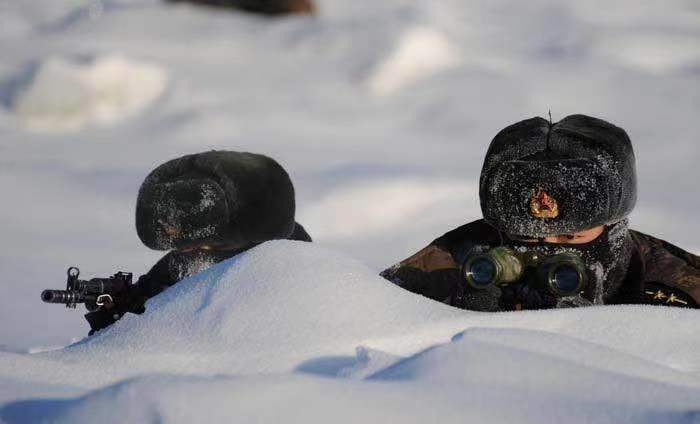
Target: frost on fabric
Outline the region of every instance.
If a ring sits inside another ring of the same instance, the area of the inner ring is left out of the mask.
[[[201,253],[193,257],[191,257],[186,261],[179,261],[173,260],[171,263],[170,269],[177,278],[179,280],[189,277],[209,268],[217,262],[212,256],[205,253]]]
[[[181,223],[182,218],[185,216],[186,212],[180,208],[174,198],[167,196],[161,196],[157,201],[153,202],[153,208],[154,212],[153,216],[156,221],[152,224],[156,228],[160,227],[162,231],[156,231],[157,244],[161,246],[173,247],[173,240],[181,236],[183,229]]]
[[[584,291],[590,294],[591,299],[587,299],[579,295],[560,299],[557,305],[559,307],[584,306],[592,304],[604,304],[606,299],[617,290],[625,277],[632,253],[633,243],[629,233],[627,220],[623,220],[607,227],[607,231],[599,237],[605,237],[605,240],[596,240],[582,245],[570,244],[560,244],[546,243],[542,244],[514,245],[513,249],[519,252],[536,251],[544,255],[549,256],[565,253],[571,253],[581,257],[587,269],[588,284],[589,288]],[[586,247],[596,243],[599,247],[598,256]]]
[[[199,212],[203,212],[212,208],[213,208],[218,197],[218,193],[216,193],[212,186],[209,185],[201,187],[201,191],[200,200],[194,209]]]
[[[617,192],[623,184],[617,168],[610,163],[614,161],[610,156],[601,154],[596,161],[575,159],[547,162],[511,161],[498,166],[485,177],[485,213],[499,228],[512,234],[538,236],[569,233],[616,221],[621,210],[619,203],[624,194]],[[554,219],[545,219],[533,217],[529,209],[531,199],[539,190],[543,190],[554,197],[559,205],[560,215]]]
[[[159,230],[154,232],[157,244],[166,248],[171,248],[175,246],[177,240],[186,240],[190,241],[203,240],[217,235],[218,228],[217,223],[228,217],[211,216],[216,213],[217,201],[223,202],[215,186],[211,184],[199,183],[197,179],[186,183],[187,188],[194,188],[196,195],[187,194],[187,199],[182,199],[178,192],[184,184],[179,181],[163,183],[158,186],[157,196],[153,198],[151,206],[153,211],[152,216],[155,221],[151,225]]]
[[[624,131],[610,124],[580,115],[572,115],[553,125],[540,117],[519,122],[501,131],[492,142],[485,160],[480,183],[481,208],[485,219],[498,228],[509,233],[537,237],[574,232],[619,221],[628,215],[636,200],[636,181],[633,152],[628,138]],[[555,216],[540,216],[531,212],[529,206],[534,194],[544,192],[558,204]]]

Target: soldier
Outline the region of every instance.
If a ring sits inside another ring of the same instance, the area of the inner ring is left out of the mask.
[[[664,241],[628,228],[627,218],[636,201],[635,159],[630,140],[624,130],[602,120],[582,115],[571,115],[555,124],[538,117],[513,124],[498,133],[487,151],[480,178],[480,200],[483,218],[450,231],[414,255],[382,272],[382,276],[408,290],[451,305],[470,310],[497,311],[605,304],[650,304],[698,308],[700,301],[700,258]]]
[[[268,240],[277,239],[312,241],[301,225],[295,222],[295,201],[293,185],[286,171],[274,159],[258,154],[224,151],[211,151],[186,156],[169,161],[159,166],[147,176],[139,191],[136,210],[137,233],[145,245],[156,250],[170,251],[152,267],[150,271],[139,278],[127,300],[87,314],[86,318],[91,326],[91,334],[112,324],[127,312],[143,313],[145,301],[179,281]]]

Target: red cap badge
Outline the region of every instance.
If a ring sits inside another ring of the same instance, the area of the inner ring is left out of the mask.
[[[556,218],[559,214],[557,201],[546,192],[540,189],[533,196],[530,202],[530,212],[533,217],[540,218]]]

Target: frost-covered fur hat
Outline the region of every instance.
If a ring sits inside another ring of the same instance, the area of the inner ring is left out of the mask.
[[[273,159],[259,154],[225,151],[212,151],[180,157],[160,165],[147,176],[139,191],[136,209],[136,225],[138,235],[146,246],[158,250],[189,247],[201,244],[222,245],[232,248],[245,247],[270,239],[285,238],[291,234],[294,228],[295,203],[293,186],[287,172]]]
[[[615,223],[625,218],[632,210],[636,201],[636,183],[635,158],[629,137],[624,130],[605,121],[584,115],[571,115],[554,124],[540,117],[525,120],[505,128],[496,135],[487,151],[480,179],[480,201],[484,219],[498,229],[511,234],[539,237],[576,232],[600,225]]]

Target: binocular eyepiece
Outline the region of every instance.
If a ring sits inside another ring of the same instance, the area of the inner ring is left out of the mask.
[[[492,286],[505,285],[519,281],[527,274],[533,277],[537,285],[547,289],[553,294],[560,297],[578,294],[584,289],[586,282],[586,275],[584,263],[580,256],[572,253],[562,253],[550,256],[542,257],[537,252],[516,252],[505,247],[497,247],[484,253],[471,256],[465,261],[462,271],[467,284],[476,289],[486,289]]]

